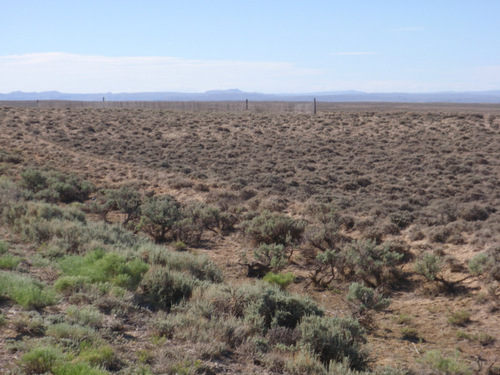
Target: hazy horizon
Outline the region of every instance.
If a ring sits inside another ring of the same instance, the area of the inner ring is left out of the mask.
[[[94,0],[69,2],[55,0],[42,5],[32,1],[3,3],[0,27],[2,42],[0,58],[0,93],[57,91],[65,93],[109,93],[171,92],[200,93],[212,90],[238,89],[247,92],[288,94],[355,90],[370,93],[415,93],[470,92],[500,90],[500,51],[497,47],[500,37],[500,24],[497,20],[500,10],[500,1],[486,0],[478,4],[465,1],[442,0],[438,2],[427,0],[418,3],[402,3],[398,1],[359,1],[354,3],[325,1],[269,2],[259,0],[249,3],[222,1],[169,2],[149,0],[139,3],[127,3],[115,0],[100,2]]]
[[[237,88],[221,89],[216,88],[203,91],[136,91],[122,92],[116,91],[86,92],[64,92],[56,90],[34,91],[25,91],[19,90],[7,92],[0,92],[0,95],[6,95],[18,93],[29,94],[57,93],[65,95],[85,95],[108,94],[114,95],[143,94],[161,94],[165,93],[180,94],[198,94],[221,93],[226,93],[237,92],[245,94],[279,95],[316,95],[314,94],[323,95],[348,94],[413,94],[417,95],[450,94],[466,94],[493,93],[496,95],[500,95],[500,89],[496,90],[459,91],[445,90],[441,91],[419,92],[405,92],[401,91],[383,92],[375,92],[356,90],[336,90],[326,91],[304,92],[270,92],[266,93],[258,91],[245,91]]]

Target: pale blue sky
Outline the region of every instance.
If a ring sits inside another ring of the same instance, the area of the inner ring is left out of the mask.
[[[348,1],[259,1],[179,1],[53,0],[27,1],[0,0],[0,92],[20,91],[107,92],[167,91],[201,92],[206,90],[237,88],[245,91],[272,92],[306,92],[348,90],[375,92],[420,92],[500,90],[500,1],[492,0]]]

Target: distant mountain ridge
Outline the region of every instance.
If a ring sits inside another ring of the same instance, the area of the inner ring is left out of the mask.
[[[370,93],[352,90],[344,91],[284,94],[267,94],[255,92],[244,92],[236,89],[228,90],[212,90],[201,93],[159,92],[117,93],[94,93],[90,94],[62,93],[57,91],[35,92],[24,92],[18,91],[0,95],[0,100],[63,100],[86,101],[112,101],[241,101],[247,99],[253,101],[312,101],[315,97],[318,101],[329,102],[390,102],[413,103],[436,103],[440,102],[449,103],[500,103],[500,90],[488,91],[466,92],[406,93],[402,92],[388,93]]]

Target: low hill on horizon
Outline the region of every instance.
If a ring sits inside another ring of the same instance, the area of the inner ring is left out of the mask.
[[[500,103],[500,90],[488,91],[466,92],[406,93],[402,92],[386,93],[370,93],[352,90],[346,91],[303,93],[267,94],[255,92],[246,92],[235,89],[228,90],[212,90],[201,93],[159,92],[117,93],[91,93],[87,94],[73,93],[63,93],[56,91],[34,92],[27,92],[17,91],[0,95],[0,100],[64,100],[87,101],[141,101],[241,101],[247,99],[253,101],[312,101],[315,97],[318,101],[329,102],[391,102],[414,103],[436,103],[440,102],[453,103]]]

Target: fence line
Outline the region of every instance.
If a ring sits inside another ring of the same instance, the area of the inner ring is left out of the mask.
[[[42,108],[81,108],[104,109],[126,108],[143,109],[161,109],[200,112],[245,112],[245,111],[257,113],[267,112],[280,113],[313,113],[313,103],[309,102],[284,102],[220,101],[215,102],[187,101],[83,101],[49,100],[29,100],[25,101],[0,101],[0,107]]]
[[[5,100],[0,102],[0,107],[39,108],[82,108],[105,109],[125,108],[140,109],[159,109],[198,112],[226,112],[237,113],[244,112],[261,113],[265,112],[274,113],[315,113],[315,102],[253,101],[214,101],[210,102],[202,101],[80,101],[58,100]],[[456,112],[500,113],[500,104],[462,103],[401,103],[379,102],[317,102],[316,104],[317,112],[353,112],[390,111],[445,112]]]

